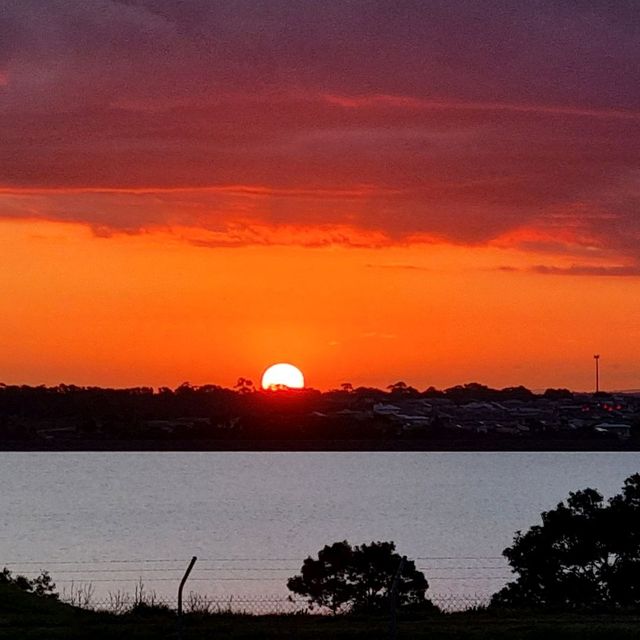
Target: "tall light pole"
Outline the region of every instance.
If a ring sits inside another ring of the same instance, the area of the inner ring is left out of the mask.
[[[596,393],[600,392],[599,391],[599,362],[600,356],[601,355],[598,354],[594,355],[595,365],[595,383]]]

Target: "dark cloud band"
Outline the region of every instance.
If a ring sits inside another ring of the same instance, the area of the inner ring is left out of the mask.
[[[640,256],[640,186],[640,26],[634,2],[536,3],[412,2],[224,2],[114,1],[76,2],[24,0],[6,3],[0,22],[0,140],[3,156],[0,165],[0,217],[34,216],[87,223],[102,234],[181,224],[228,236],[228,242],[271,241],[266,229],[302,229],[305,239],[314,228],[316,241],[358,245],[365,236],[375,243],[402,243],[428,238],[479,245],[527,228],[544,235],[636,262]]]

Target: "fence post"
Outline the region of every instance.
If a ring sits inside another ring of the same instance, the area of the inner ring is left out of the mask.
[[[403,556],[400,561],[389,592],[390,619],[389,620],[389,640],[397,640],[397,610],[396,599],[399,581],[400,581],[400,577],[406,561],[406,556]]]
[[[182,638],[182,595],[184,586],[196,562],[197,558],[196,556],[193,556],[190,562],[180,583],[178,591],[178,598],[177,621],[178,638]]]

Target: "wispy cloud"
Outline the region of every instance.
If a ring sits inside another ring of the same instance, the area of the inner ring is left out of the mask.
[[[510,265],[501,265],[495,268],[495,270],[507,273],[533,273],[554,276],[580,276],[629,277],[636,277],[640,276],[640,265],[604,265],[582,264],[574,264],[569,266],[543,265],[534,265],[530,267],[518,267]]]
[[[576,106],[514,103],[496,101],[492,102],[459,101],[417,98],[410,96],[377,94],[356,96],[327,94],[322,97],[330,104],[350,109],[375,108],[394,108],[411,110],[460,111],[478,111],[503,112],[596,118],[630,120],[640,120],[640,111],[610,108],[588,108]]]
[[[625,276],[636,277],[640,276],[640,265],[616,266],[573,265],[569,267],[560,267],[544,265],[537,265],[531,268],[537,273],[552,275],[585,276]]]
[[[410,264],[374,264],[370,263],[365,265],[367,268],[382,269],[395,270],[418,271],[429,271],[433,270],[427,267]]]

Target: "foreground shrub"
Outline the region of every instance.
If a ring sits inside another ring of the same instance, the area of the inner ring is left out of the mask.
[[[44,571],[35,578],[31,579],[21,575],[14,576],[10,570],[5,567],[0,573],[0,584],[6,584],[15,586],[21,590],[35,595],[41,597],[47,597],[57,599],[59,594],[56,591],[56,586],[53,582],[48,572]]]
[[[587,489],[570,494],[566,502],[559,503],[555,509],[542,513],[542,524],[533,526],[525,533],[517,532],[512,546],[504,550],[503,554],[518,577],[493,596],[492,606],[565,609],[570,608],[596,609],[640,606],[640,474],[636,474],[625,480],[622,492],[605,502],[602,495],[593,489]]]
[[[325,607],[333,612],[350,611],[355,613],[385,611],[389,609],[389,593],[392,585],[396,579],[396,603],[398,607],[404,607],[437,609],[426,598],[426,592],[429,586],[424,574],[417,569],[414,562],[401,557],[395,550],[394,542],[374,542],[353,547],[345,540],[326,546],[319,551],[317,559],[307,558],[303,563],[300,574],[289,579],[287,585],[292,592],[307,598],[311,606]]]

